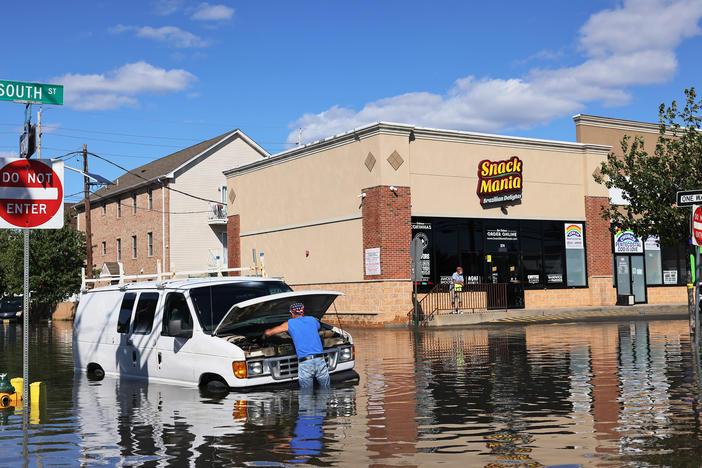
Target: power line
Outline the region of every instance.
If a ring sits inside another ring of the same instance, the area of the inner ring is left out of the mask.
[[[163,183],[162,187],[174,192],[202,201],[218,204],[222,202],[208,199],[195,195],[173,188]],[[88,152],[88,154],[94,156],[119,168],[124,171],[141,179],[148,182],[152,181],[152,179],[148,179],[121,166],[97,154]]]

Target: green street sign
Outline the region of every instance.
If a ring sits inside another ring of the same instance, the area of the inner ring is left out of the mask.
[[[0,80],[0,100],[28,103],[42,104],[63,105],[63,85],[58,85],[37,83]]]

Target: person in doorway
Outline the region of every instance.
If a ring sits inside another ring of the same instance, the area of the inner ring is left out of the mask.
[[[321,388],[330,388],[330,379],[319,333],[321,326],[316,318],[304,315],[304,303],[294,303],[289,307],[291,318],[276,327],[265,330],[264,335],[265,337],[284,332],[288,332],[292,338],[298,356],[298,381],[301,389],[312,388],[316,379]]]
[[[461,293],[463,288],[464,282],[463,271],[461,266],[457,266],[456,270],[457,271],[453,273],[451,283],[451,293],[453,313],[457,313],[461,312],[462,304],[462,300]]]

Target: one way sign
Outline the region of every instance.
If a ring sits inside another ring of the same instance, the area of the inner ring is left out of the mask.
[[[702,204],[702,189],[698,189],[700,190],[680,191],[677,192],[677,207],[683,207]]]

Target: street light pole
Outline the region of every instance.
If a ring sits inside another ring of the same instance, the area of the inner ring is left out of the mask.
[[[93,260],[92,243],[91,220],[91,214],[89,196],[89,179],[87,175],[88,171],[87,145],[83,143],[83,160],[84,182],[84,204],[86,224],[86,248],[87,278],[93,278]]]

